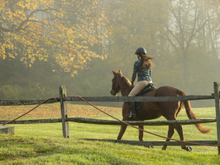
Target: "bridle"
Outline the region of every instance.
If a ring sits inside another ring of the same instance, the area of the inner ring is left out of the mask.
[[[113,80],[112,87],[111,91],[115,93],[113,94],[116,94],[120,92],[120,88],[116,90],[114,88],[116,81],[116,79],[118,75],[116,75]]]
[[[116,75],[113,80],[112,87],[111,91],[115,93],[113,94],[116,94],[120,92],[121,90],[130,88],[131,87],[126,87],[120,88],[116,90],[114,88],[116,81],[118,75]]]

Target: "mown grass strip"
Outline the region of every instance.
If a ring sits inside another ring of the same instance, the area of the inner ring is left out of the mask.
[[[178,152],[170,150],[166,151],[163,151],[159,149],[150,149],[145,147],[137,146],[133,146],[121,144],[115,144],[107,142],[92,142],[79,140],[56,138],[41,138],[27,137],[4,135],[0,135],[0,164],[4,165],[9,164],[77,164],[90,165],[105,164],[136,165],[143,165],[150,164],[148,165],[160,164],[167,165],[174,164],[179,165],[186,164],[193,165],[197,164],[202,165],[216,165],[220,163],[220,157],[214,152],[197,153],[187,152],[180,149]]]

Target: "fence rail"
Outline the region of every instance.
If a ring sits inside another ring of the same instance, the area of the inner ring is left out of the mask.
[[[114,97],[110,96],[90,97],[81,97],[84,99],[91,102],[145,102],[143,101],[149,102],[168,101],[175,101],[194,100],[199,100],[210,99],[214,99],[214,96],[212,95],[190,95],[186,96],[170,97],[154,97],[134,96],[130,97],[126,96],[118,96]],[[43,100],[0,100],[0,106],[23,105],[36,105],[42,103],[45,99]],[[78,97],[70,97],[66,96],[68,97],[64,97],[64,101],[84,101]],[[58,96],[57,98],[49,100],[43,104],[48,104],[53,103],[60,102],[60,98]]]
[[[176,101],[193,100],[199,100],[210,99],[214,99],[214,96],[212,95],[190,95],[186,96],[170,97],[158,97],[140,96],[134,96],[130,97],[126,96],[117,96],[113,97],[111,96],[93,97],[83,97],[83,99],[84,99],[91,102],[93,101],[98,102],[155,102],[162,101],[160,102],[169,101]],[[64,101],[84,101],[78,97],[66,97],[65,96]]]
[[[0,100],[0,106],[5,106],[20,105],[37,105],[41,103],[45,100],[47,100],[45,99],[43,100]],[[44,104],[59,102],[61,100],[58,98],[54,99],[52,99],[45,102]]]
[[[187,125],[199,123],[205,123],[216,122],[216,119],[192,119],[190,120],[175,120],[157,121],[125,121],[128,123],[134,125],[152,125],[156,126],[167,125],[176,124]],[[121,125],[125,124],[118,121],[112,120],[93,119],[74,117],[76,118],[67,118],[66,121],[73,122],[82,123],[93,124],[112,125]],[[58,118],[60,119],[45,119],[27,120],[20,120],[14,121],[10,124],[27,124],[46,123],[55,123],[62,122],[62,118]],[[8,122],[8,120],[0,120],[0,124],[3,124]]]
[[[28,120],[17,120],[10,123],[11,124],[30,124],[45,123],[55,123],[62,122],[62,118],[58,119],[42,119]],[[0,124],[4,124],[10,121],[8,120],[0,120]]]
[[[170,97],[153,97],[135,96],[131,97],[125,96],[118,96],[114,97],[110,96],[90,97],[81,97],[84,99],[90,102],[155,102],[162,101],[160,102],[169,101],[175,101],[194,100],[199,100],[210,99],[214,99],[214,96],[212,95],[190,95],[186,96]],[[0,106],[23,105],[36,105],[42,103],[45,99],[43,100],[0,100]],[[78,97],[69,97],[67,96],[66,98],[65,96],[63,101],[84,101]],[[46,104],[60,102],[60,98],[58,97],[47,101],[47,102],[43,103]]]

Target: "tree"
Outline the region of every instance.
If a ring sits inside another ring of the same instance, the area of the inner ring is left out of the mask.
[[[162,19],[161,22],[164,22],[165,29],[161,34],[161,38],[162,37],[170,44],[169,48],[172,50],[171,54],[178,56],[178,62],[181,66],[184,80],[185,84],[185,89],[189,87],[191,77],[193,79],[192,73],[193,63],[201,59],[208,58],[210,47],[213,53],[215,49],[212,38],[213,30],[218,28],[220,24],[220,21],[215,22],[216,18],[219,12],[218,9],[218,5],[214,6],[212,1],[190,0],[167,0],[166,8],[169,12],[169,22],[165,22]],[[216,59],[218,55],[215,53]],[[202,66],[198,64],[197,67]]]
[[[1,0],[0,5],[0,56],[2,59],[9,58],[19,58],[25,64],[30,67],[34,62],[36,58],[43,61],[47,61],[49,59],[53,62],[55,62],[61,66],[64,71],[72,73],[72,76],[76,74],[78,69],[84,69],[92,57],[97,58],[104,58],[104,54],[98,54],[94,51],[88,49],[95,44],[103,44],[103,39],[107,37],[108,31],[100,27],[105,24],[106,20],[104,10],[103,10],[99,0],[57,0],[53,1],[29,0],[13,0],[9,1],[5,0]]]
[[[138,58],[134,55],[135,51],[138,47],[145,47],[150,55],[158,56],[158,33],[163,26],[164,25],[160,23],[160,19],[167,20],[166,13],[164,10],[164,0],[158,0],[154,1],[150,0],[127,0],[125,1],[119,0],[117,1],[112,1],[108,3],[108,9],[106,15],[109,19],[110,24],[112,27],[111,43],[110,46],[108,59],[110,64],[115,68],[112,69],[121,69],[124,74],[130,78],[131,74],[127,74],[132,72],[133,62]]]

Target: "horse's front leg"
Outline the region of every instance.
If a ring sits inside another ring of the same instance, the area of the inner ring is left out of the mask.
[[[143,141],[143,131],[142,130],[144,129],[144,125],[139,125],[139,129],[143,129],[141,130],[139,130],[139,141]]]
[[[121,120],[126,121],[130,120],[129,119],[129,117],[127,115],[129,111],[128,104],[126,103],[123,104],[122,113],[123,119]],[[126,131],[127,125],[123,125],[125,124],[121,125],[121,128],[117,138],[117,140],[121,140],[123,135],[124,135],[125,131]]]
[[[126,131],[127,125],[121,125],[121,128],[117,138],[117,140],[121,140],[124,133]]]
[[[143,134],[143,131],[141,130],[144,130],[144,125],[139,125],[139,129],[142,129],[140,130],[139,131],[139,141],[143,141],[143,136],[144,138]],[[151,148],[155,148],[154,147],[153,145],[149,145],[145,147]]]

